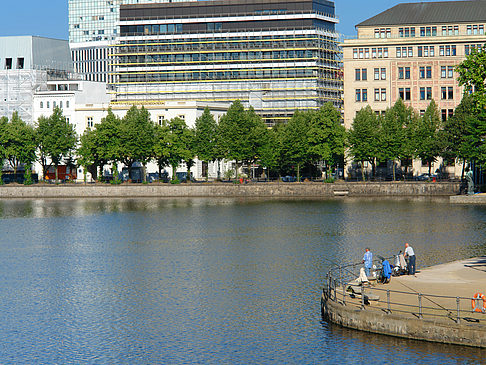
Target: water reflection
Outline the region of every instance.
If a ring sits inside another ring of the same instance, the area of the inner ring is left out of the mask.
[[[341,199],[331,200],[273,199],[117,199],[83,200],[0,200],[0,250],[2,311],[4,317],[0,324],[0,339],[4,346],[1,362],[176,363],[294,363],[339,362],[362,363],[366,353],[370,362],[381,362],[385,359],[426,363],[448,363],[467,362],[482,355],[481,351],[451,346],[432,345],[344,330],[320,321],[319,298],[326,271],[332,262],[360,261],[363,247],[370,246],[375,253],[387,254],[401,249],[405,241],[411,242],[417,252],[419,266],[486,254],[486,210],[481,207],[450,206],[445,199]]]

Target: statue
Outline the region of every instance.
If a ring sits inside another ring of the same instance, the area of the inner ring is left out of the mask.
[[[467,181],[468,187],[467,189],[468,195],[473,195],[474,193],[474,187],[473,172],[467,166],[465,177]]]

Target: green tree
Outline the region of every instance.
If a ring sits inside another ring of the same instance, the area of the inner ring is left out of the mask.
[[[74,149],[77,142],[77,138],[74,127],[64,117],[60,108],[56,107],[50,117],[40,117],[37,123],[37,139],[39,151],[39,160],[42,166],[44,179],[50,166],[55,165],[56,182],[58,182],[58,167],[63,158],[67,157]]]
[[[170,165],[169,159],[170,155],[169,129],[169,128],[166,124],[162,125],[155,125],[154,132],[153,159],[154,158],[157,164],[158,168],[159,179],[162,179],[162,169],[165,167]]]
[[[14,112],[10,121],[5,125],[3,142],[4,150],[4,155],[13,169],[15,174],[22,163],[26,168],[30,168],[33,162],[36,158],[36,152],[37,146],[35,138],[35,129],[28,125],[22,120],[20,118],[17,112]]]
[[[409,158],[412,150],[412,145],[409,145],[411,142],[409,138],[409,131],[413,124],[414,113],[412,108],[406,106],[400,98],[392,108],[386,110],[384,118],[381,119],[381,126],[378,140],[379,142],[379,152],[378,159],[381,161],[386,161],[388,160],[392,162],[392,168],[393,180],[396,180],[396,171],[395,167],[396,161],[402,158]]]
[[[305,112],[306,117],[310,119],[308,132],[309,148],[309,152],[314,162],[323,162],[326,167],[326,177],[329,167],[334,166],[337,162],[343,158],[346,138],[346,132],[344,126],[341,125],[341,114],[330,101],[317,110]]]
[[[281,160],[282,148],[280,134],[283,124],[279,123],[274,126],[273,128],[268,131],[266,138],[262,146],[260,156],[260,161],[263,167],[267,168],[267,178],[269,178],[271,171],[280,167],[281,165]]]
[[[479,52],[475,47],[462,63],[458,65],[455,69],[459,76],[458,77],[459,85],[464,86],[465,89],[472,91],[472,98],[474,102],[474,107],[476,111],[481,111],[485,109],[486,105],[486,57],[485,46]]]
[[[440,137],[441,120],[437,106],[434,100],[432,100],[426,110],[422,118],[421,117],[415,132],[415,155],[428,163],[429,171],[429,176],[431,173],[431,168],[432,164],[440,154],[443,149],[443,143]]]
[[[312,152],[311,154],[308,135],[308,131],[310,127],[310,121],[305,112],[297,110],[289,121],[282,130],[281,140],[282,146],[282,156],[287,162],[296,166],[297,174],[297,180],[300,181],[300,170],[302,166],[312,160]]]
[[[168,161],[172,169],[172,179],[177,181],[177,176],[176,174],[177,168],[183,161],[187,161],[191,159],[194,153],[190,149],[191,139],[191,132],[184,121],[179,118],[174,118],[169,121],[168,128],[169,128],[167,141],[168,143]]]
[[[207,163],[217,160],[217,138],[218,126],[208,107],[206,107],[202,115],[196,119],[194,134],[194,152],[202,162]],[[206,182],[208,179],[208,174],[206,174]]]
[[[440,139],[444,141],[444,147],[442,153],[443,157],[450,160],[456,158],[465,162],[470,156],[470,147],[468,144],[469,130],[468,126],[473,124],[471,120],[475,119],[475,113],[474,100],[470,94],[465,94],[461,102],[456,108],[453,116],[448,118],[444,123],[444,127],[441,133]],[[464,177],[464,169],[465,163],[463,163],[462,177]]]
[[[144,167],[143,180],[145,183],[145,169],[146,165],[152,157],[153,153],[154,139],[154,125],[151,121],[149,112],[143,107],[139,109],[135,106],[132,106],[127,112],[121,123],[120,130],[120,138],[121,140],[119,146],[121,152],[119,156],[120,160],[126,165],[130,176],[131,174],[133,164],[137,161],[141,163]]]
[[[2,173],[4,165],[5,156],[6,132],[8,120],[9,119],[5,117],[1,117],[3,118],[0,118],[0,185],[3,185]]]
[[[96,180],[98,175],[98,168],[103,166],[108,162],[102,157],[101,146],[102,146],[99,142],[99,131],[97,128],[93,129],[88,128],[80,138],[80,144],[77,151],[78,157],[77,161],[80,166],[83,166],[84,170],[84,179],[86,182],[86,172],[90,172],[93,178]],[[98,123],[97,127],[100,125]]]
[[[373,173],[376,171],[375,166],[377,156],[379,156],[379,149],[380,119],[371,108],[369,105],[359,111],[354,119],[351,129],[349,130],[348,137],[350,152],[354,159],[361,162],[362,169],[362,179],[365,180],[364,162],[367,161],[373,165]]]
[[[248,143],[249,145],[248,154],[244,160],[247,162],[248,166],[251,170],[251,177],[254,178],[254,170],[252,167],[254,163],[261,159],[261,157],[265,150],[268,142],[269,135],[269,131],[267,127],[260,116],[254,111],[253,107],[251,107],[245,112],[247,121],[246,129],[247,127]]]

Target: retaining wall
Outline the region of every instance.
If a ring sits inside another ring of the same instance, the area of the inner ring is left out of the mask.
[[[323,316],[332,322],[345,327],[370,332],[404,338],[419,340],[486,348],[486,325],[475,323],[468,323],[463,321],[459,324],[450,319],[439,320],[405,318],[395,314],[388,314],[384,312],[376,310],[359,309],[355,306],[346,306],[341,303],[326,299],[326,293],[322,293],[321,306]]]
[[[332,184],[316,183],[253,183],[240,185],[227,183],[195,183],[175,185],[165,184],[115,185],[99,184],[83,185],[79,184],[51,185],[33,185],[29,186],[17,185],[8,185],[0,186],[0,198],[77,198],[128,197],[324,197],[347,196],[447,196],[455,194],[459,189],[459,183],[404,182],[362,183],[336,183]]]

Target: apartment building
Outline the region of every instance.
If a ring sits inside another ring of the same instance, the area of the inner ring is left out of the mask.
[[[444,120],[453,114],[455,107],[461,102],[463,90],[458,84],[454,67],[463,61],[474,48],[480,49],[486,43],[486,1],[447,1],[445,2],[411,3],[400,4],[356,25],[357,38],[344,40],[343,46],[344,78],[344,114],[346,127],[350,127],[357,112],[368,104],[378,113],[382,113],[400,98],[419,112],[423,113],[432,99],[437,103]]]
[[[342,107],[342,66],[338,35],[335,31],[337,20],[333,1],[322,0],[271,0],[264,2],[257,0],[219,0],[211,1],[126,5],[120,7],[120,32],[113,57],[115,63],[112,86],[114,90],[114,104],[149,104],[173,100],[196,100],[202,102],[231,102],[239,98],[246,107],[252,106],[269,125],[289,119],[296,109],[314,109],[331,100],[337,107]]]

